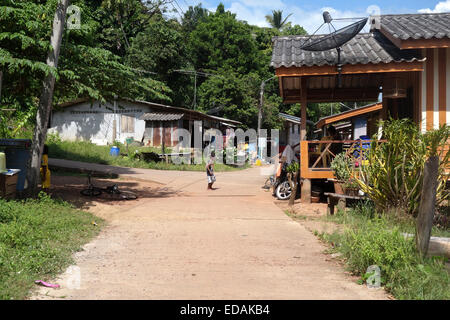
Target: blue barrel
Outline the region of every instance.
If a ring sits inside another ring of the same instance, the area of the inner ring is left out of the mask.
[[[119,156],[120,152],[120,149],[116,146],[112,146],[110,150],[110,155],[115,157]]]

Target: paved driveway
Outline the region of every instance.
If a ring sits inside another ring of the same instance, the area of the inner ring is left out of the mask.
[[[183,172],[134,169],[115,169],[124,175],[148,179],[161,183],[161,187],[174,193],[171,197],[145,199],[127,209],[119,208],[110,214],[109,224],[95,240],[85,246],[84,250],[76,255],[76,266],[80,268],[80,288],[67,289],[67,283],[76,283],[68,271],[55,281],[63,285],[58,291],[41,287],[33,299],[45,299],[63,297],[67,299],[387,299],[386,294],[381,290],[371,290],[355,283],[355,279],[345,274],[343,268],[323,254],[325,246],[299,223],[293,221],[275,205],[271,196],[260,188],[265,179],[260,173],[258,167],[241,171],[216,174],[218,190],[206,191],[206,174],[199,172]],[[83,164],[64,162],[65,165],[87,166]],[[115,168],[105,166],[104,170]]]

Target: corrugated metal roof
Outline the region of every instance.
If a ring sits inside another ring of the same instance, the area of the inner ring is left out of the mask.
[[[287,121],[292,122],[297,124],[301,124],[301,119],[302,118],[298,117],[283,113],[281,113],[280,111],[279,116]],[[310,120],[305,121],[309,124],[315,125],[313,124],[315,123]]]
[[[282,114],[280,111],[279,116],[282,118],[288,121],[293,122],[299,124],[300,124],[301,120],[301,118],[287,114],[283,113]]]
[[[401,50],[393,44],[378,31],[370,33],[358,34],[348,42],[342,46],[341,58],[342,64],[366,64],[371,63],[376,64],[380,63],[425,61],[419,50]],[[300,49],[305,40],[309,38],[308,36],[283,36],[283,37],[273,37],[273,51],[271,65],[276,68],[283,67],[319,66],[328,65],[336,65],[337,61],[337,50],[334,49],[320,52],[307,51]]]
[[[380,110],[384,107],[381,102],[377,102],[371,104],[360,107],[350,110],[349,110],[336,114],[320,118],[318,122],[316,123],[316,127],[320,128],[325,125],[333,123],[339,121],[348,120],[346,119],[352,118],[356,116],[360,116],[369,113],[375,112]]]
[[[140,120],[151,121],[174,121],[183,118],[184,114],[180,113],[170,114],[172,113],[144,113],[140,118]]]
[[[435,38],[439,39],[446,38],[450,38],[450,12],[445,13],[417,14],[386,15],[382,15],[380,21],[381,28],[388,32],[393,37],[400,40],[417,39],[428,39]]]
[[[143,101],[124,98],[119,101],[124,101],[129,103],[146,105],[150,107],[156,111],[161,111],[162,113],[171,112],[175,112],[178,114],[188,114],[195,115],[201,118],[211,120],[216,120],[221,121],[227,124],[231,124],[239,126],[243,124],[239,121],[210,115],[194,110],[178,107],[170,106],[152,102]],[[76,100],[70,101],[63,104],[58,105],[59,108],[63,108],[68,107],[82,103],[90,101],[90,99],[86,98],[82,98]]]

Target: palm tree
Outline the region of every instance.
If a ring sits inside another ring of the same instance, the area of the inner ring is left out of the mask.
[[[288,19],[292,14],[293,13],[289,14],[283,21],[282,15],[283,17],[283,11],[281,10],[273,10],[272,13],[272,15],[266,15],[266,20],[271,26],[271,27],[279,30],[283,28],[285,26]]]

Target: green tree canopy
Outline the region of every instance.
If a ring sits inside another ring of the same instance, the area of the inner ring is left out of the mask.
[[[139,33],[133,41],[126,58],[127,65],[137,69],[141,69],[155,73],[154,77],[163,82],[171,88],[172,92],[170,96],[173,104],[183,106],[188,98],[186,90],[186,82],[190,81],[175,71],[183,68],[188,62],[186,45],[180,25],[174,20],[164,20],[161,15],[157,15],[149,23],[147,27],[143,32]]]
[[[251,33],[251,27],[246,23],[236,19],[236,15],[224,10],[223,5],[219,5],[215,13],[211,14],[198,24],[194,31],[190,35],[190,47],[193,64],[196,70],[202,69],[217,70],[224,69],[231,70],[240,74],[245,74],[263,69],[261,52],[258,51],[258,45]]]

